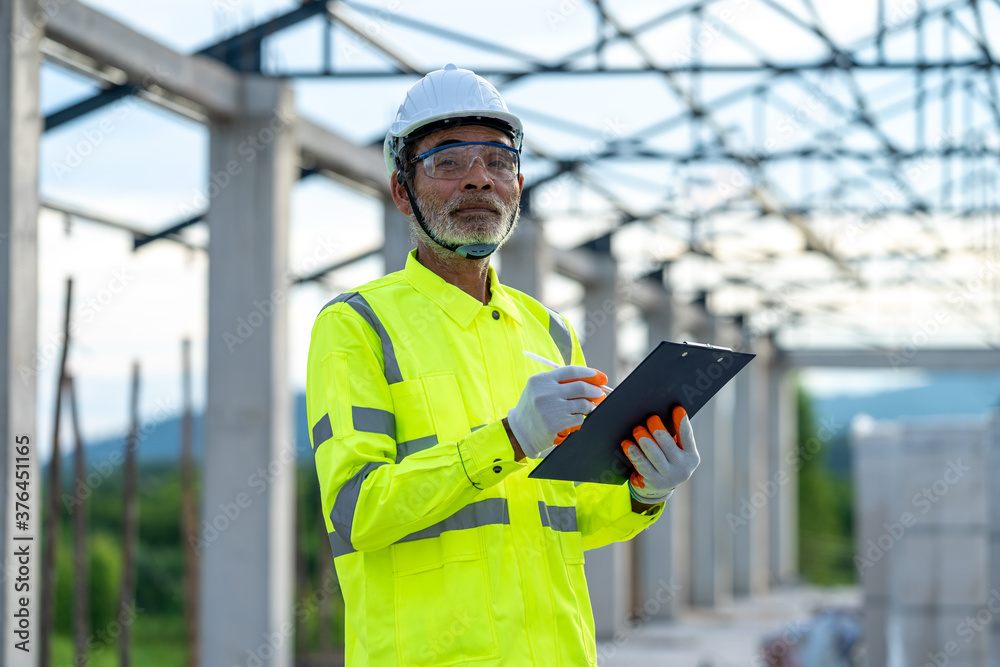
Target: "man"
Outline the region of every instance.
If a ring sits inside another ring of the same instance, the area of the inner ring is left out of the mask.
[[[528,479],[528,473],[603,397],[604,374],[587,367],[577,336],[567,320],[527,295],[500,284],[488,259],[516,227],[523,176],[520,172],[521,124],[492,85],[472,72],[449,65],[412,85],[385,140],[385,153],[394,202],[409,219],[416,244],[403,269],[338,296],[323,308],[313,327],[308,363],[307,406],[324,512],[346,607],[345,640],[348,666],[511,665],[596,665],[594,625],[584,573],[584,551],[633,537],[656,520],[673,488],[690,477],[699,460],[687,415],[675,414],[676,442],[656,416],[636,429],[637,443],[621,442],[638,472],[623,486]],[[524,349],[568,364],[552,371],[522,354]]]

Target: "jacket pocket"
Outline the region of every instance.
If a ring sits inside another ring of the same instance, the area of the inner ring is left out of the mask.
[[[479,529],[445,531],[438,537],[399,543],[391,546],[395,592],[395,624],[399,665],[416,667],[443,666],[499,657],[499,647],[492,601],[486,573],[486,555]]]
[[[410,453],[431,443],[422,439],[437,435],[427,402],[424,385],[420,380],[409,380],[388,385],[392,400],[395,422],[397,450],[397,462]],[[410,447],[406,443],[414,443]]]
[[[421,376],[431,417],[440,442],[456,441],[470,433],[469,421],[464,402],[458,383],[456,373],[452,371],[443,371],[423,374]]]

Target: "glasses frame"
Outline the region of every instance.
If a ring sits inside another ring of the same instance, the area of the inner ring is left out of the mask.
[[[517,171],[510,180],[515,181],[520,173],[520,150],[515,148],[501,143],[494,142],[472,141],[474,142],[466,142],[450,143],[430,149],[410,159],[410,164],[415,164],[438,152],[452,148],[471,145],[481,145],[492,146],[504,149],[514,154],[517,166]],[[465,177],[471,170],[472,162],[470,162],[466,171],[461,176],[452,178],[444,178],[427,173],[425,166],[425,173],[428,177],[440,180],[457,180]],[[499,179],[505,181],[508,179]]]

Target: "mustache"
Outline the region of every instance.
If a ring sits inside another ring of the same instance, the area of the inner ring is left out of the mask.
[[[483,205],[492,209],[496,212],[503,211],[506,207],[500,198],[495,196],[486,196],[482,194],[474,194],[476,195],[461,196],[454,201],[449,203],[449,213],[457,212],[460,209],[469,205]]]

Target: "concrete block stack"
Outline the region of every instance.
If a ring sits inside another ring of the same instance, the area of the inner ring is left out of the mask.
[[[884,424],[858,419],[852,427],[856,489],[857,545],[855,561],[865,590],[866,636],[868,664],[893,666],[930,665],[957,667],[985,667],[989,664],[994,611],[990,611],[991,581],[991,511],[989,476],[991,420],[984,418],[951,418],[947,419],[909,419]],[[1000,594],[993,605],[1000,611]]]

